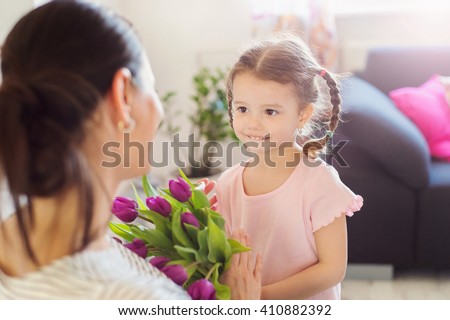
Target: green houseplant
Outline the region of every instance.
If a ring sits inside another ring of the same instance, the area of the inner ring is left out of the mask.
[[[226,87],[225,80],[226,72],[219,68],[212,70],[208,68],[202,68],[193,76],[193,81],[195,92],[191,97],[196,106],[194,113],[189,118],[192,125],[192,132],[194,135],[194,141],[199,141],[205,144],[199,149],[189,148],[197,152],[189,152],[189,161],[191,167],[187,169],[189,177],[204,177],[215,173],[218,169],[212,168],[212,163],[210,158],[212,150],[216,149],[221,141],[234,137],[234,133],[229,125],[227,106]]]
[[[195,104],[195,108],[193,113],[189,117],[191,125],[191,135],[188,140],[189,146],[187,156],[188,162],[185,169],[186,175],[191,178],[206,177],[219,172],[218,168],[214,168],[210,158],[216,148],[220,147],[220,142],[229,138],[236,139],[233,131],[229,125],[227,106],[226,87],[225,82],[226,74],[223,69],[217,68],[213,70],[208,68],[201,68],[192,78],[194,89],[194,93],[190,98]],[[160,129],[174,139],[176,134],[180,132],[180,126],[176,125],[174,119],[181,115],[181,111],[174,108],[174,99],[176,96],[176,91],[170,91],[160,97],[165,107],[165,116],[161,124]]]

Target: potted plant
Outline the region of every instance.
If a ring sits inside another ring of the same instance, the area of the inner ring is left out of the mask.
[[[195,92],[190,98],[194,102],[196,107],[193,113],[189,118],[191,125],[191,135],[188,139],[187,164],[184,170],[186,174],[189,178],[197,178],[210,176],[221,171],[214,166],[210,158],[214,153],[214,149],[220,148],[220,142],[230,138],[237,140],[229,124],[226,91],[225,80],[226,72],[219,68],[212,70],[208,68],[201,68],[192,78]],[[174,108],[174,99],[176,95],[176,91],[169,91],[160,98],[165,107],[165,116],[160,126],[160,131],[165,133],[175,140],[175,135],[179,133],[180,127],[174,123],[175,118],[181,115],[181,111]]]
[[[194,112],[189,118],[192,125],[192,132],[194,136],[194,141],[198,141],[204,144],[199,148],[190,148],[189,153],[189,161],[190,167],[186,169],[189,177],[205,177],[219,172],[218,168],[213,168],[210,157],[213,150],[219,147],[220,141],[224,141],[228,138],[234,138],[234,133],[229,124],[227,103],[225,79],[225,71],[219,68],[212,70],[208,68],[202,68],[193,76],[193,82],[196,93],[190,97],[197,107]]]
[[[161,123],[159,130],[166,133],[170,136],[172,136],[179,132],[181,126],[175,125],[175,118],[180,115],[178,111],[173,108],[173,101],[177,93],[174,91],[169,91],[161,96],[161,101],[164,106],[165,116]]]

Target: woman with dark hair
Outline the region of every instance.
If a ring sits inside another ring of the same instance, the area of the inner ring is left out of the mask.
[[[126,132],[132,141],[140,142],[145,149],[157,130],[162,114],[161,103],[154,89],[154,78],[148,61],[136,34],[126,22],[107,10],[90,3],[75,1],[53,1],[28,13],[12,28],[1,50],[1,69],[3,80],[0,89],[0,180],[6,180],[16,212],[0,224],[0,299],[180,299],[189,298],[185,292],[134,253],[106,237],[111,201],[121,181],[145,174],[149,170],[148,161],[140,161],[137,147],[129,149],[129,166],[121,165],[113,169],[102,166],[102,162],[110,159],[101,150],[108,141],[120,146],[114,151],[124,157],[123,137]]]

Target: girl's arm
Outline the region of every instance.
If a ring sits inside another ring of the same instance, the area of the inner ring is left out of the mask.
[[[347,263],[347,242],[346,219],[344,213],[342,216],[336,219],[330,224],[320,229],[314,233],[314,236],[318,254],[318,263],[290,277],[278,282],[262,287],[261,299],[271,300],[280,299],[305,299],[332,287],[342,281],[345,275]]]

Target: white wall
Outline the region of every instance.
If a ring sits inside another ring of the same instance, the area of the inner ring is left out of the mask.
[[[193,107],[187,97],[192,93],[191,78],[200,65],[230,65],[235,58],[240,47],[251,39],[254,25],[251,19],[250,0],[130,0],[115,0],[121,2],[121,12],[133,22],[141,35],[148,52],[157,80],[157,87],[161,93],[171,90],[178,91],[178,107],[188,109]],[[403,13],[395,12],[377,11],[370,13],[339,13],[336,21],[339,40],[340,64],[340,71],[353,71],[364,67],[367,50],[372,47],[390,45],[450,45],[450,6],[425,8],[422,10],[416,6]]]
[[[242,45],[250,39],[251,31],[250,7],[248,1],[236,0],[188,0],[137,0],[129,1],[123,0],[122,5],[122,13],[133,23],[141,37],[148,54],[156,79],[156,86],[160,94],[173,90],[177,92],[174,107],[182,112],[176,121],[182,125],[182,136],[186,139],[191,130],[187,117],[194,109],[194,103],[189,99],[193,92],[192,78],[201,66],[218,67],[230,66],[236,58]],[[176,166],[172,163],[169,167],[153,170],[158,175],[167,176]],[[159,142],[169,139],[161,133],[156,140],[155,150],[161,150]],[[157,153],[155,157],[159,159]]]
[[[123,12],[134,24],[142,38],[150,59],[157,82],[157,89],[162,93],[172,90],[178,91],[177,100],[180,109],[191,109],[193,105],[188,98],[193,92],[192,77],[201,66],[219,66],[230,65],[238,54],[239,47],[250,38],[251,30],[250,9],[247,1],[237,0],[221,0],[217,1],[205,0],[137,0],[129,1],[123,0]]]
[[[33,8],[33,0],[0,0],[0,43],[4,43],[3,42],[6,36],[9,31],[20,17],[28,11]]]
[[[338,15],[336,23],[338,31],[340,56],[340,71],[353,71],[363,69],[367,52],[371,48],[381,46],[399,45],[405,46],[445,45],[450,46],[450,7],[443,8],[430,8],[426,10],[412,10],[405,12],[380,12]]]

